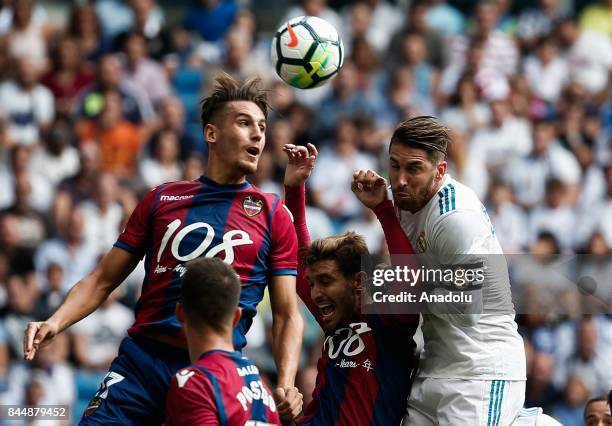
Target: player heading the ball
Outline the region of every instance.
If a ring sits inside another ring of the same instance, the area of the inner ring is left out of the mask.
[[[106,377],[85,412],[81,424],[159,424],[163,422],[167,387],[175,372],[189,364],[184,333],[175,315],[175,306],[179,298],[181,278],[185,271],[185,263],[199,257],[218,257],[235,269],[243,283],[239,303],[243,315],[233,331],[234,349],[241,350],[246,344],[246,336],[268,283],[273,317],[273,351],[278,372],[278,387],[274,393],[280,403],[284,400],[285,389],[293,387],[301,348],[303,321],[298,308],[295,286],[297,259],[297,240],[290,216],[278,195],[264,193],[246,181],[245,176],[255,172],[264,147],[268,102],[257,78],[239,82],[225,74],[218,78],[211,94],[203,100],[201,112],[203,134],[209,146],[206,173],[197,180],[165,183],[150,191],[138,204],[114,246],[94,269],[71,289],[61,306],[47,321],[30,323],[24,335],[24,358],[31,360],[39,348],[49,343],[56,335],[94,311],[125,278],[144,256],[146,272],[135,314],[135,321],[121,345]]]

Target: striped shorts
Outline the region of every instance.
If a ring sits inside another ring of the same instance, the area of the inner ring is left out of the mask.
[[[408,404],[407,413],[401,425],[406,426],[449,425],[456,426],[462,425],[471,426],[499,426],[512,424],[523,406],[525,395],[525,381],[440,379],[436,378],[417,378],[414,382]]]

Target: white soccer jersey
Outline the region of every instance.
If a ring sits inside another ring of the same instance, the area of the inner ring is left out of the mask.
[[[422,330],[425,342],[420,365],[420,377],[427,377],[447,379],[510,380],[526,380],[526,365],[523,341],[517,330],[511,298],[508,272],[502,250],[493,229],[485,208],[473,191],[455,180],[448,173],[444,178],[440,191],[419,211],[414,214],[404,210],[397,210],[401,225],[417,251],[423,253],[444,264],[449,260],[456,264],[461,255],[483,255],[485,283],[482,290],[482,301],[487,308],[482,314],[466,315],[462,314],[432,313],[423,315]],[[426,311],[433,312],[437,310],[427,305]],[[504,312],[493,313],[498,308]]]

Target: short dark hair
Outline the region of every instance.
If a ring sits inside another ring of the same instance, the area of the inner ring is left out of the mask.
[[[305,260],[308,267],[310,268],[316,263],[323,260],[334,260],[343,276],[347,277],[351,277],[362,270],[363,262],[368,260],[369,252],[367,246],[363,237],[354,232],[346,232],[339,235],[318,239],[313,242],[306,252]]]
[[[411,118],[400,123],[393,133],[391,140],[390,147],[395,143],[403,145],[422,149],[426,151],[429,159],[435,164],[445,159],[447,154],[447,148],[450,141],[449,129],[443,123],[433,116],[420,116]]]
[[[235,79],[228,74],[223,72],[215,80],[215,85],[211,94],[202,100],[201,105],[201,119],[203,128],[213,120],[215,116],[223,107],[226,103],[234,101],[250,101],[255,103],[262,111],[266,119],[269,106],[267,98],[267,92],[260,87],[262,83],[260,77],[253,77],[243,81]]]
[[[599,395],[597,396],[592,398],[587,401],[584,407],[583,416],[584,419],[586,419],[587,411],[589,405],[596,402],[604,402],[609,404],[609,402],[606,396],[604,395]],[[608,395],[609,399],[610,395]],[[610,409],[612,410],[612,406]],[[612,395],[612,390],[611,393]]]
[[[197,325],[206,325],[220,332],[232,326],[232,319],[239,300],[241,285],[237,274],[233,268],[218,258],[197,258],[185,264],[187,269],[182,279],[180,298],[188,321],[193,322]]]

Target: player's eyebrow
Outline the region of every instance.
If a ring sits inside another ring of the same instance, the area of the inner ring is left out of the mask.
[[[258,123],[264,123],[265,125],[266,119],[264,118],[257,119],[256,117],[249,113],[243,112],[238,112],[236,115],[237,120],[239,118],[245,117]]]

